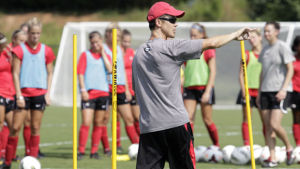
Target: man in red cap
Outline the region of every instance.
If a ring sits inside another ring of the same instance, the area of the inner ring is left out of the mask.
[[[168,161],[171,169],[195,169],[195,157],[193,145],[193,136],[187,111],[185,109],[181,93],[180,78],[180,68],[183,63],[190,59],[199,59],[203,51],[207,49],[219,47],[233,40],[247,40],[252,29],[244,28],[230,34],[220,36],[206,39],[190,40],[185,40],[169,39],[175,37],[176,27],[176,19],[183,16],[185,11],[177,10],[166,2],[157,2],[150,8],[147,18],[151,32],[151,36],[149,40],[140,46],[137,50],[133,62],[133,76],[136,94],[141,111],[140,118],[140,136],[139,149],[136,169],[160,169],[164,168],[165,161]]]

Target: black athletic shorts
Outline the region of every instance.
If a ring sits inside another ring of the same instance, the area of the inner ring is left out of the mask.
[[[236,103],[236,104],[240,104],[244,106],[246,105],[246,101],[242,96],[242,91],[240,91],[237,98]],[[258,108],[257,104],[256,103],[256,98],[258,97],[251,97],[249,94],[250,99],[249,97],[250,103],[250,107],[254,107],[253,106],[257,108]]]
[[[203,93],[204,95],[205,89],[203,90],[193,90],[186,88],[184,88],[183,97],[184,101],[186,99],[192,100],[196,100],[199,103],[201,103],[201,100]],[[208,104],[215,104],[215,93],[214,88],[212,88],[211,93]]]
[[[14,110],[15,106],[15,101],[4,97],[0,96],[0,105],[4,106],[5,108],[5,113],[7,113],[13,110]]]
[[[137,96],[133,95],[131,101],[130,100],[130,105],[133,106],[137,105],[137,102],[136,97]]]
[[[292,94],[291,103],[291,108],[294,110],[292,111],[299,110],[300,110],[300,92],[298,92],[294,91]]]
[[[126,96],[125,92],[123,93],[117,94],[117,105],[129,104],[129,102],[126,98]],[[109,105],[112,105],[112,95],[110,92]]]
[[[260,97],[260,105],[262,110],[267,109],[282,109],[280,110],[284,113],[287,113],[287,109],[290,105],[291,95],[292,94],[291,92],[287,92],[286,98],[283,100],[279,102],[277,101],[276,97],[275,97],[278,92],[261,92]]]
[[[29,97],[24,97],[25,103],[25,108],[21,108],[16,105],[18,104],[15,104],[15,109],[16,109],[37,110],[43,111],[45,110],[46,104],[45,95],[39,95],[41,96]],[[16,101],[16,98],[15,99]]]
[[[193,142],[194,138],[193,137],[193,133],[191,127],[189,123],[187,124],[169,129],[160,131],[143,134],[140,135],[139,147],[137,160],[136,169],[163,169],[166,161],[170,162],[169,163],[170,169],[195,169],[195,156]]]
[[[81,108],[82,110],[86,109],[101,110],[107,110],[108,104],[109,96],[105,96],[107,97],[99,97],[94,99],[90,99],[87,101],[83,101],[82,99],[81,104]]]

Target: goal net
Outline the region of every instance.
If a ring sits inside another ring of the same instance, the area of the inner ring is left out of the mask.
[[[77,59],[81,53],[89,48],[88,34],[92,31],[97,30],[103,35],[106,27],[110,22],[80,22],[78,23],[67,23],[64,28],[61,39],[56,63],[54,71],[52,87],[50,93],[51,100],[54,105],[65,106],[72,106],[72,81],[73,67],[72,63],[73,51],[72,40],[73,34],[77,34],[78,38]],[[234,41],[216,50],[216,57],[217,71],[215,83],[216,103],[218,105],[235,105],[236,98],[240,89],[239,84],[239,68],[241,55],[240,48],[240,42]],[[262,29],[266,22],[201,22],[206,28],[207,33],[209,37],[232,32],[243,27],[248,27]],[[150,37],[150,33],[147,22],[119,22],[120,27],[123,29],[128,29],[132,34],[132,47],[136,48]],[[300,34],[300,22],[281,22],[281,30],[279,38],[289,44],[291,44],[295,36]],[[189,39],[189,29],[194,22],[179,22],[177,27],[176,38],[179,39]],[[246,40],[245,45],[245,49],[250,49],[250,44]],[[78,106],[80,102],[80,96],[78,92]],[[265,39],[262,44],[266,44]]]

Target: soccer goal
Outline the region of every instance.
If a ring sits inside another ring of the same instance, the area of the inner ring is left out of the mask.
[[[72,22],[73,23],[67,23],[64,27],[61,39],[54,72],[52,87],[50,93],[51,100],[54,105],[63,106],[72,106],[72,46],[72,40],[73,34],[77,34],[78,38],[77,59],[81,53],[89,48],[88,35],[91,31],[98,30],[103,36],[106,27],[110,22],[80,22],[76,23]],[[216,54],[217,72],[215,84],[216,98],[216,105],[235,105],[235,100],[240,89],[238,80],[239,76],[240,55],[240,46],[239,42],[232,42],[216,50]],[[248,27],[262,29],[266,22],[199,22],[206,27],[206,30],[209,37],[232,32],[243,27]],[[147,22],[118,22],[122,29],[128,29],[132,34],[132,47],[136,48],[150,37],[150,33]],[[281,22],[281,32],[279,38],[285,41],[289,44],[291,44],[295,36],[300,34],[300,22]],[[194,22],[179,22],[177,27],[176,38],[181,39],[189,39],[189,29]],[[246,49],[250,49],[250,45],[247,41],[245,44]],[[78,106],[80,102],[79,92],[78,95]],[[264,40],[262,44],[267,44]]]

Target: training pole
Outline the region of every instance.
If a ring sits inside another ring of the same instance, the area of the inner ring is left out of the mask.
[[[117,162],[117,137],[116,129],[117,119],[117,78],[117,29],[113,29],[112,32],[112,83],[113,81],[112,86],[112,169],[116,169],[117,167],[116,160]]]
[[[253,139],[252,128],[252,124],[250,108],[249,94],[248,85],[247,70],[246,66],[245,51],[244,41],[240,41],[241,49],[242,60],[243,72],[245,88],[245,93],[246,105],[247,113],[248,125],[249,135],[251,158],[251,163],[252,169],[254,169],[256,168],[254,155],[253,148]]]
[[[77,169],[77,36],[75,33],[73,36],[73,169]]]

